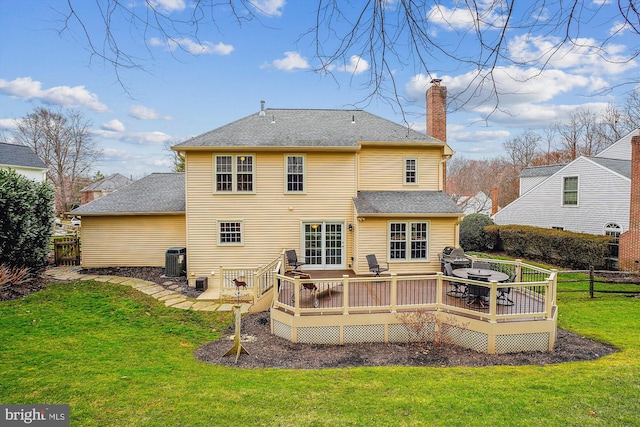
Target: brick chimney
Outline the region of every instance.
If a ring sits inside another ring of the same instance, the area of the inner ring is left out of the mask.
[[[491,197],[492,205],[491,212],[491,216],[498,212],[499,205],[498,200],[499,190],[498,186],[493,186],[495,187],[492,187]]]
[[[631,159],[631,183],[629,229],[620,236],[619,245],[619,269],[627,271],[640,271],[640,135],[632,136],[631,145],[632,152]]]
[[[432,85],[426,92],[426,131],[427,135],[442,141],[446,143],[446,98],[447,92],[446,87],[440,85],[441,79],[434,79],[431,81]],[[447,177],[446,164],[446,159],[443,158],[442,165],[442,191],[446,193],[446,181]]]
[[[426,92],[426,112],[427,118],[426,125],[426,131],[427,135],[440,140],[446,142],[446,101],[447,91],[446,87],[440,85],[441,79],[434,79],[431,81],[432,85]]]

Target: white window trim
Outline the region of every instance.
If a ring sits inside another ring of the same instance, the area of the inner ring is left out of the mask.
[[[257,163],[255,154],[248,153],[236,154],[232,153],[226,154],[221,153],[213,155],[213,187],[214,193],[223,194],[256,194],[256,189]],[[237,166],[237,157],[250,157],[253,159],[252,166],[252,191],[237,191],[237,177],[238,173]],[[231,175],[232,173],[231,191],[223,191],[217,189],[217,157],[231,157],[232,161],[231,162],[232,168]]]
[[[306,194],[307,188],[307,183],[306,179],[307,173],[307,159],[305,154],[293,153],[288,153],[284,155],[284,194]],[[289,176],[288,167],[288,159],[291,157],[302,157],[303,163],[303,171],[302,173],[303,177],[303,181],[302,183],[303,187],[303,191],[292,191],[288,190],[288,174]]]
[[[403,185],[414,186],[419,184],[419,159],[416,157],[404,157],[403,160]],[[407,179],[407,161],[412,159],[415,163],[415,182],[408,182]]]
[[[232,219],[226,220],[217,220],[216,224],[217,246],[244,246],[245,239],[244,235],[245,233],[244,220]],[[221,234],[220,226],[224,223],[239,223],[240,227],[240,242],[221,242]]]
[[[414,221],[402,220],[395,221],[391,220],[387,222],[387,259],[391,262],[430,262],[430,245],[431,225],[429,220],[418,220]],[[426,239],[426,246],[425,250],[426,254],[426,258],[411,258],[411,225],[415,223],[426,224],[427,229],[426,230],[427,234]],[[391,224],[405,224],[405,241],[406,245],[405,250],[405,258],[391,258]]]
[[[563,207],[572,208],[579,207],[580,201],[579,193],[580,187],[580,179],[579,175],[567,175],[562,177],[562,181],[561,185],[562,189],[561,194],[561,206]],[[566,178],[577,178],[576,199],[576,204],[565,204],[565,188]]]

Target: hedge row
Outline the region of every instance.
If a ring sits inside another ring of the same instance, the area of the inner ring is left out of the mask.
[[[496,249],[504,251],[509,256],[528,259],[562,267],[576,269],[588,269],[591,265],[596,269],[605,269],[609,250],[610,237],[583,233],[577,233],[566,231],[517,225],[493,226],[484,227],[490,240],[497,242]]]

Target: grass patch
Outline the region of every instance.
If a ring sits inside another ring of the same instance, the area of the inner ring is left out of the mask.
[[[21,300],[0,303],[0,403],[70,403],[71,425],[94,426],[151,426],[276,425],[281,426],[368,425],[533,426],[537,425],[624,426],[640,424],[640,300],[617,294],[605,294],[594,299],[580,293],[559,293],[560,326],[578,333],[612,343],[622,351],[596,361],[542,366],[462,368],[369,367],[346,369],[300,370],[259,369],[246,370],[208,365],[193,358],[196,347],[218,337],[218,331],[230,323],[232,314],[188,311],[166,308],[162,303],[129,287],[88,281],[55,285]]]

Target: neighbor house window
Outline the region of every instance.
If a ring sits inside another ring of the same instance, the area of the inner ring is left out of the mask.
[[[610,237],[611,238],[611,242],[618,243],[619,241],[620,234],[622,233],[622,228],[616,223],[607,223],[604,228],[605,235]]]
[[[250,155],[219,155],[215,157],[215,168],[216,192],[253,192],[254,188],[254,157]]]
[[[242,222],[238,221],[231,221],[227,222],[219,222],[218,225],[218,243],[222,245],[240,245],[243,243],[242,236]]]
[[[417,184],[417,158],[406,158],[404,161],[404,184]]]
[[[286,158],[286,192],[290,193],[297,192],[304,192],[305,170],[304,156],[300,155],[288,155]]]
[[[389,259],[394,260],[423,260],[427,259],[428,249],[428,223],[424,222],[395,222],[389,224]]]
[[[577,175],[572,177],[564,177],[563,188],[563,205],[573,206],[577,206],[578,202],[578,179]]]

